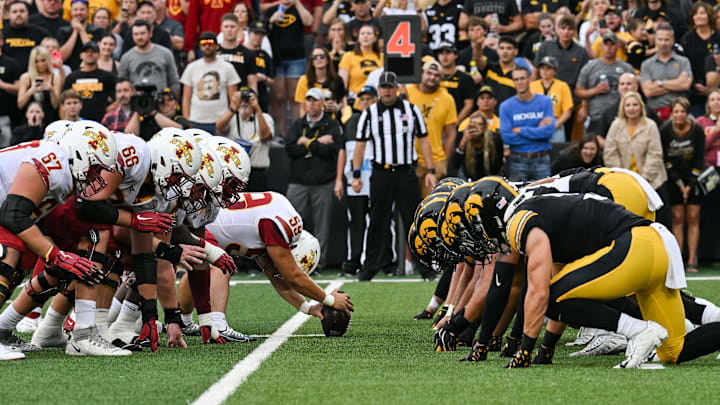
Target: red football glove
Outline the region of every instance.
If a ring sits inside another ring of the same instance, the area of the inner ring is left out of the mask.
[[[204,248],[206,253],[206,257],[208,261],[218,267],[225,274],[229,273],[234,274],[237,270],[234,260],[221,248],[216,244],[208,241],[200,237],[200,246]]]
[[[141,232],[164,233],[170,232],[175,223],[175,217],[169,214],[146,211],[147,212],[136,213],[132,214],[131,228]]]
[[[221,336],[212,337],[213,332],[211,326],[201,326],[201,343],[204,344],[210,343],[221,344],[225,344],[228,342]]]
[[[53,246],[46,256],[46,263],[58,267],[63,270],[70,273],[85,283],[92,286],[99,283],[103,277],[102,273],[91,261],[76,254],[69,252],[62,251],[55,246]]]
[[[213,264],[219,268],[225,274],[230,273],[231,275],[236,274],[237,268],[233,259],[226,253],[219,257]]]
[[[141,331],[136,341],[141,341],[149,338],[152,352],[158,352],[158,341],[159,337],[156,320],[156,317],[152,317],[147,321],[143,323]]]

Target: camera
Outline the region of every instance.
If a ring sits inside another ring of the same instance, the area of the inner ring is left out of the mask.
[[[242,90],[240,94],[241,101],[244,102],[248,102],[250,101],[251,93],[249,90]]]
[[[136,92],[130,99],[130,105],[131,111],[141,114],[147,114],[157,109],[156,98],[155,100],[156,85],[148,84],[143,83],[143,84],[135,86]]]

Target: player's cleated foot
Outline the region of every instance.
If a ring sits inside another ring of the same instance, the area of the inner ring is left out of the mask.
[[[199,325],[193,321],[189,325],[182,327],[182,331],[183,335],[188,336],[200,336],[201,334],[200,329],[200,325]]]
[[[129,356],[133,353],[131,351],[119,348],[104,339],[98,332],[96,327],[92,326],[87,328],[79,329],[74,330],[71,337],[68,341],[66,348],[66,354],[73,356]]]
[[[17,332],[22,333],[31,333],[35,332],[38,328],[42,319],[41,317],[34,318],[30,318],[26,316],[16,325]]]
[[[531,355],[527,350],[519,349],[514,353],[509,362],[504,368],[526,368],[530,367],[531,361]]]
[[[141,352],[143,347],[139,344],[137,343],[136,336],[131,343],[126,343],[119,339],[114,339],[111,343],[115,346],[122,349],[131,351],[132,352]],[[149,346],[149,340],[148,342],[148,348]]]
[[[520,341],[517,339],[511,337],[507,337],[506,342],[499,356],[499,357],[503,357],[510,358],[514,356],[518,349]]]
[[[468,355],[460,359],[461,362],[470,362],[487,361],[487,355],[489,351],[489,346],[482,344],[477,341],[475,341],[473,346],[471,350]]]
[[[488,351],[493,352],[498,352],[501,350],[502,344],[502,336],[492,336],[490,342],[488,346]]]
[[[24,353],[10,349],[10,348],[4,345],[0,344],[0,361],[9,361],[25,359]]]
[[[414,316],[413,319],[417,320],[432,319],[433,313],[428,311],[427,308],[420,313]]]
[[[221,336],[217,330],[213,327],[209,326],[200,326],[201,338],[201,343],[204,344],[212,343],[217,344],[224,344],[228,343],[225,338]]]
[[[451,332],[445,328],[441,328],[434,336],[435,350],[436,352],[457,351],[457,337]]]
[[[542,345],[540,345],[535,357],[532,362],[532,364],[547,365],[552,364],[552,359],[554,355],[555,350],[554,346],[548,348]]]
[[[611,355],[623,352],[627,347],[628,342],[625,336],[615,333],[610,332],[605,334],[596,335],[584,349],[570,354],[571,357],[584,356],[590,356]]]
[[[218,330],[219,335],[224,338],[228,342],[239,342],[243,343],[248,342],[253,342],[257,340],[256,338],[244,334],[235,330],[228,325],[227,328],[223,330]]]
[[[10,350],[22,352],[29,352],[38,351],[42,349],[34,344],[28,343],[16,336],[14,332],[12,330],[8,331],[0,331],[0,344],[7,346]]]
[[[653,350],[662,344],[662,342],[668,338],[668,332],[663,326],[653,321],[647,321],[647,326],[643,331],[638,333],[629,340],[626,352],[626,359],[614,368],[639,368],[650,356]]]
[[[59,347],[65,347],[68,340],[67,336],[60,327],[49,327],[41,323],[40,325],[33,335],[30,343],[42,348]]]
[[[566,342],[565,346],[582,346],[588,344],[597,334],[601,334],[603,331],[599,329],[585,327],[581,327],[578,332],[575,340],[567,343]]]
[[[120,347],[124,347],[125,345],[134,344],[134,341],[138,334],[136,333],[135,328],[135,322],[114,321],[108,329],[109,339],[115,346]]]

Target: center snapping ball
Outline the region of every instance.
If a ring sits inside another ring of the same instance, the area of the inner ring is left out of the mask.
[[[351,318],[343,311],[338,310],[328,306],[324,305],[321,311],[323,318],[321,322],[324,333],[326,337],[342,337],[347,331],[351,322]],[[337,291],[341,293],[343,291]]]

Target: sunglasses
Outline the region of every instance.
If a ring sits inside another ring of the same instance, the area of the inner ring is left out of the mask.
[[[216,43],[216,41],[212,39],[203,39],[205,40],[200,40],[199,44],[201,45],[199,46],[211,45],[215,45]]]
[[[326,59],[326,55],[322,54],[318,54],[320,55],[312,55],[311,59],[313,60]]]

